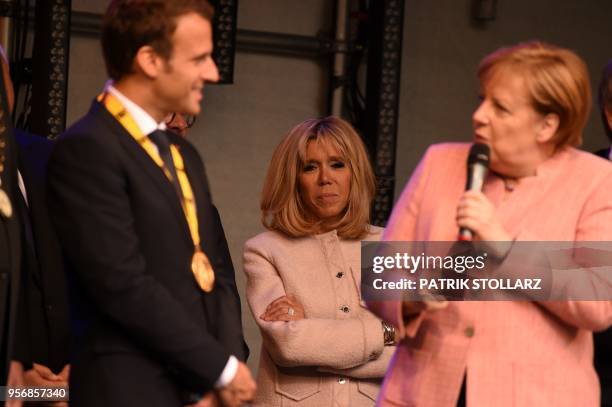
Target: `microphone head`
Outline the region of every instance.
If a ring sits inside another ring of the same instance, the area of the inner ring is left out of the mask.
[[[489,166],[490,148],[487,144],[479,143],[474,143],[471,148],[469,152],[468,159],[468,166],[476,164],[481,164],[487,167]]]

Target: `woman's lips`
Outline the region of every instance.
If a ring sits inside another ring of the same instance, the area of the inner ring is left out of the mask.
[[[332,203],[336,202],[338,198],[338,194],[330,193],[325,193],[327,194],[322,194],[317,197],[318,200],[324,203]]]
[[[476,134],[473,137],[474,141],[478,143],[488,144],[487,139],[480,135]]]

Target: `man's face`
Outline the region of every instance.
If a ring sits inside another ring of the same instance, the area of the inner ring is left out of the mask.
[[[196,116],[200,110],[203,89],[206,82],[217,82],[219,78],[218,70],[211,56],[213,48],[212,37],[212,28],[210,22],[195,13],[189,13],[177,18],[177,27],[172,38],[173,47],[171,57],[162,63],[165,65],[155,82],[155,91],[161,110],[167,112],[177,112]]]

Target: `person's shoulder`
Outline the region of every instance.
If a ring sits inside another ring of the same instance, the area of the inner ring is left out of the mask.
[[[81,139],[103,139],[108,142],[108,134],[113,131],[114,120],[119,127],[120,125],[115,120],[100,103],[94,100],[88,112],[77,120],[70,126],[58,137],[57,141],[63,144],[66,140]]]
[[[573,182],[582,185],[586,188],[587,185],[590,185],[597,189],[600,188],[612,189],[612,161],[602,158],[591,153],[574,148],[568,148],[565,153],[565,157],[562,164],[568,176],[574,178]]]
[[[275,264],[277,258],[288,258],[292,257],[297,253],[301,253],[309,249],[302,243],[313,239],[305,238],[292,238],[280,232],[272,230],[267,230],[247,240],[244,245],[243,250],[243,257],[245,260],[254,254],[262,257]]]
[[[431,153],[438,154],[466,154],[470,149],[473,143],[463,142],[446,142],[442,143],[438,143],[430,145],[427,151]]]
[[[292,239],[277,231],[271,230],[266,230],[249,239],[245,243],[245,250],[250,249],[270,247],[280,244],[286,244],[291,243]]]
[[[68,128],[55,140],[50,156],[50,166],[61,165],[69,162],[74,163],[90,159],[90,163],[103,161],[117,162],[121,160],[121,154],[117,154],[119,150],[119,139],[116,135],[121,135],[121,125],[117,122],[113,123],[114,118],[109,113],[105,111],[103,106],[95,101],[90,110]]]
[[[367,227],[367,231],[365,236],[360,240],[367,241],[379,241],[381,238],[384,231],[384,228],[379,226],[368,224]]]
[[[471,143],[448,142],[450,143],[440,143],[429,146],[422,159],[420,165],[422,171],[430,176],[441,176],[445,178],[450,174],[464,174],[466,171],[461,169],[465,165],[471,145]]]
[[[464,142],[448,142],[444,143],[440,143],[434,144],[428,147],[424,156],[428,159],[433,160],[445,159],[446,160],[462,159],[462,160],[466,158],[468,154],[472,144]]]
[[[608,174],[612,171],[612,161],[609,160],[585,151],[574,148],[568,148],[567,153],[568,157],[573,166],[589,172]]]

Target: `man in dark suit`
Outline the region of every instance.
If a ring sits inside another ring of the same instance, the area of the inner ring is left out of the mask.
[[[25,368],[23,380],[25,386],[67,386],[69,334],[69,313],[66,288],[66,282],[61,255],[61,251],[47,211],[45,195],[45,172],[52,145],[51,141],[43,137],[28,134],[17,129],[12,129],[16,147],[17,180],[13,194],[13,209],[21,229],[21,270],[18,321],[11,358],[13,368],[16,362],[21,364],[20,368]],[[7,95],[8,110],[12,112],[14,101],[14,92],[9,73],[9,64],[4,53],[0,51],[0,62]]]
[[[595,367],[599,375],[602,387],[601,399],[603,407],[612,407],[612,328],[605,331],[594,335],[595,356],[594,361]],[[598,97],[600,112],[602,118],[603,126],[610,143],[610,147],[600,150],[594,153],[606,159],[612,160],[612,59],[610,59],[604,69],[599,85]]]
[[[205,0],[113,0],[110,4],[103,22],[102,44],[107,70],[112,81],[93,103],[90,111],[60,138],[50,160],[48,181],[50,210],[69,264],[77,282],[79,321],[70,377],[70,399],[73,406],[178,406],[198,400],[193,395],[204,396],[197,405],[211,405],[217,401],[230,406],[238,406],[252,399],[256,386],[244,362],[246,350],[242,334],[240,307],[231,259],[217,211],[212,202],[203,164],[194,147],[187,140],[165,131],[164,117],[172,111],[198,115],[204,84],[218,80],[218,73],[212,58],[211,8]]]

